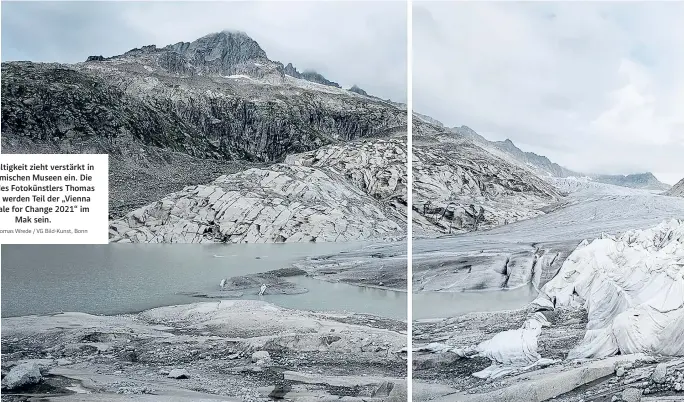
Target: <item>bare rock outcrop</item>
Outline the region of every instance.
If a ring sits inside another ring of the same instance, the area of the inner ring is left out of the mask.
[[[684,179],[682,179],[670,189],[664,194],[666,195],[684,197]]]

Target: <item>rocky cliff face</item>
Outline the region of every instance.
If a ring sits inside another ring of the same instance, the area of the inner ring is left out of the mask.
[[[454,233],[484,229],[506,224],[543,214],[549,206],[559,201],[561,197],[557,190],[530,171],[488,152],[474,143],[471,139],[427,123],[414,125],[413,136],[414,153],[413,218],[417,228],[427,234],[433,232]]]
[[[489,141],[467,126],[450,128],[452,131],[472,140],[477,144],[506,158],[510,158],[512,162],[516,162],[532,170],[537,174],[541,176],[549,176],[562,178],[573,176],[578,177],[583,175],[565,168],[557,164],[550,161],[547,157],[538,155],[532,152],[525,152],[520,149],[509,139],[502,141]]]
[[[52,64],[20,63],[4,63],[2,79],[2,122],[3,146],[9,151],[31,141],[51,144],[57,150],[71,149],[70,142],[86,140],[105,152],[114,153],[124,144],[151,145],[204,158],[273,162],[282,160],[287,154],[304,152],[330,143],[372,136],[383,129],[405,126],[405,111],[385,102],[348,91],[312,83],[280,74],[277,82],[259,79],[271,75],[273,65],[254,41],[243,38],[239,41],[225,35],[206,37],[192,43],[182,43],[161,49],[153,47],[137,49],[105,61],[93,61],[69,66]],[[181,57],[188,72],[164,62],[170,57]]]
[[[674,196],[684,197],[684,179],[682,179],[669,190],[664,194]]]
[[[269,60],[266,54],[257,42],[242,32],[232,32],[226,31],[218,33],[207,35],[192,42],[180,42],[161,49],[159,61],[166,60],[167,62],[176,61],[185,62],[180,70],[175,62],[167,65],[167,69],[171,72],[182,74],[189,64],[197,73],[225,75],[229,75],[255,71],[254,62],[262,62],[262,64],[276,64]]]
[[[399,238],[405,235],[406,193],[406,145],[403,136],[324,147],[316,151],[288,157],[286,162],[223,176],[206,185],[191,186],[132,212],[110,224],[110,239],[114,242],[168,242],[189,243],[212,242],[253,243],[289,242],[320,242]]]
[[[163,47],[145,46],[114,57],[91,57],[87,62],[69,65],[22,62],[2,63],[2,151],[9,153],[37,152],[58,153],[109,153],[111,162],[110,181],[113,215],[118,216],[127,208],[138,207],[186,186],[207,183],[222,174],[231,173],[258,164],[281,162],[287,155],[310,151],[325,145],[378,136],[397,127],[405,127],[406,111],[388,102],[338,88],[288,76],[281,63],[269,60],[257,43],[243,33],[223,32],[209,35],[189,43],[180,43]],[[130,190],[143,184],[155,198],[132,195]]]

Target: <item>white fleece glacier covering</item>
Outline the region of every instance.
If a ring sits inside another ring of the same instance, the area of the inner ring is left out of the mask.
[[[538,351],[537,337],[541,333],[542,327],[549,326],[549,322],[543,314],[537,312],[525,321],[521,329],[504,331],[497,334],[492,338],[477,345],[476,350],[479,356],[486,357],[492,360],[492,365],[479,372],[473,373],[476,378],[496,378],[518,370],[524,370],[540,364],[549,364],[554,361],[547,359],[542,359]]]
[[[672,220],[649,229],[628,231],[618,237],[604,236],[589,243],[583,242],[568,258],[557,275],[542,288],[538,301],[540,306],[555,301],[555,306],[572,306],[581,303],[588,312],[587,332],[583,341],[569,353],[569,358],[583,358],[604,357],[620,353],[625,354],[638,352],[679,356],[684,355],[684,221]]]

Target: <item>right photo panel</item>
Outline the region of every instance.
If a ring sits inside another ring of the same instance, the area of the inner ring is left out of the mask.
[[[684,97],[684,2],[575,3],[571,2],[417,2],[413,3],[413,259],[412,264],[413,314],[413,400],[472,401],[684,401]]]

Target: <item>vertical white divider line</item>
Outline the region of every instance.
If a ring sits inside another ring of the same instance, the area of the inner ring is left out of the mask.
[[[407,178],[407,316],[407,393],[408,401],[412,401],[412,320],[412,244],[412,201],[413,178],[412,165],[413,161],[412,154],[412,133],[413,125],[412,120],[413,101],[412,96],[413,92],[412,79],[413,56],[412,39],[412,0],[407,0],[407,68],[406,72],[407,76]]]

